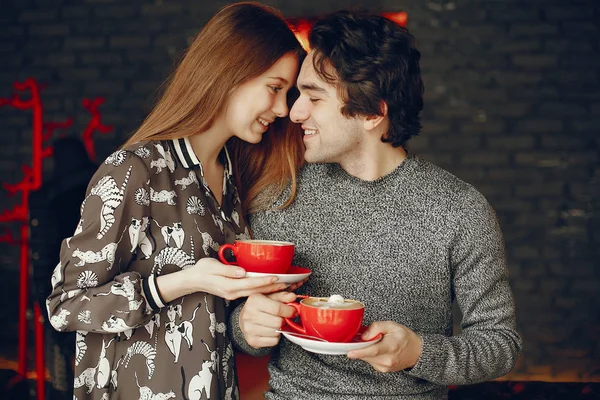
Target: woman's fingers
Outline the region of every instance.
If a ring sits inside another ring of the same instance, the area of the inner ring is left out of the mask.
[[[199,260],[195,265],[196,268],[200,268],[205,273],[209,274],[218,275],[231,278],[243,278],[247,272],[244,269],[238,266],[224,264],[217,260],[209,257],[206,257]]]
[[[230,287],[236,290],[252,290],[270,287],[276,286],[279,287],[283,286],[285,289],[286,285],[283,283],[278,283],[278,277],[258,277],[256,278],[230,279],[228,279]]]
[[[282,291],[289,288],[289,284],[278,282],[277,276],[253,277],[245,277],[246,272],[243,268],[236,266],[224,264],[215,259],[206,257],[199,260],[192,268],[196,271],[201,271],[208,281],[209,292],[225,298],[229,300],[233,300],[242,297],[247,297],[255,293],[268,294]],[[299,287],[303,282],[292,287]]]
[[[270,285],[238,290],[234,294],[235,298],[246,297],[256,293],[265,294],[281,291],[287,286],[284,284],[272,284]]]
[[[264,278],[259,278],[230,279],[225,278],[221,286],[225,292],[224,297],[230,300],[236,299],[242,297],[247,297],[256,293],[271,293],[284,290],[287,286],[285,283],[277,283],[277,278]]]
[[[302,286],[302,285],[308,281],[308,278],[305,278],[305,279],[299,282],[293,283],[288,287],[288,291],[293,291],[297,289]]]

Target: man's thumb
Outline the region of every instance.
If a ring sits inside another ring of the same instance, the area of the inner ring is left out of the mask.
[[[285,303],[292,302],[296,300],[297,296],[296,294],[292,292],[282,291],[280,292],[273,293],[268,296],[268,297],[273,300]]]

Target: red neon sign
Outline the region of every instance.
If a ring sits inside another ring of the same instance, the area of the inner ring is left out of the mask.
[[[312,26],[316,19],[289,19],[288,23],[295,34],[298,40],[306,51],[310,50],[308,35]],[[387,12],[379,14],[382,16],[393,21],[403,27],[406,27],[408,16],[407,12]]]

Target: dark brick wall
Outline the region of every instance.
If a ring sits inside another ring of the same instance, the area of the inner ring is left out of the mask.
[[[505,236],[518,312],[518,322],[525,348],[514,374],[531,379],[600,380],[599,308],[600,304],[599,242],[600,144],[600,56],[600,3],[590,0],[503,0],[472,0],[407,2],[408,8],[396,1],[331,1],[307,0],[292,2],[282,0],[266,2],[281,9],[289,17],[313,16],[345,7],[365,5],[383,11],[408,11],[409,27],[418,39],[426,88],[426,107],[423,114],[424,130],[410,147],[479,188],[497,210]],[[81,106],[82,98],[101,96],[107,100],[101,108],[104,123],[116,126],[113,133],[96,136],[98,157],[105,157],[135,129],[151,106],[158,89],[192,36],[226,1],[125,0],[0,0],[0,97],[10,96],[12,82],[31,76],[49,85],[43,92],[46,120],[60,120],[74,116],[73,132],[82,132],[90,117]],[[30,161],[31,122],[27,113],[0,106],[0,181],[14,183],[20,179],[19,165]],[[0,244],[0,263],[6,274],[17,271],[18,251],[7,244]],[[0,192],[1,209],[15,205],[17,201]]]

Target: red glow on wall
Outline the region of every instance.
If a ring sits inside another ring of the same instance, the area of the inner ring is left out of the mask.
[[[312,26],[316,19],[305,18],[301,19],[289,19],[288,23],[295,34],[298,40],[306,51],[310,50],[308,35]],[[406,27],[408,18],[408,14],[405,12],[388,12],[379,14],[382,16],[393,21],[403,27]]]
[[[0,98],[0,106],[9,106],[22,111],[32,111],[32,158],[30,163],[21,165],[22,180],[13,184],[4,183],[2,186],[11,197],[20,192],[21,201],[11,209],[5,209],[0,214],[0,223],[15,223],[19,225],[20,236],[15,238],[10,229],[4,227],[4,233],[0,235],[0,242],[20,247],[19,300],[19,312],[18,373],[21,378],[26,377],[27,363],[27,312],[29,304],[29,193],[39,189],[42,185],[42,163],[43,159],[52,155],[52,147],[45,144],[52,139],[56,130],[70,128],[73,122],[73,118],[58,122],[54,121],[44,122],[43,117],[43,109],[40,94],[46,85],[39,85],[33,78],[29,78],[23,82],[17,82],[13,84],[15,92],[10,98]],[[91,159],[95,161],[95,150],[93,140],[93,132],[108,133],[114,128],[102,124],[98,108],[105,99],[97,98],[91,100],[86,98],[83,102],[83,106],[93,116],[82,134],[82,139]],[[34,320],[36,352],[37,399],[44,399],[44,388],[45,370],[42,318],[38,303],[34,302]],[[28,94],[30,99],[23,100]]]
[[[388,12],[380,14],[382,15],[382,16],[395,22],[401,26],[406,27],[408,19],[408,14],[405,12]]]

